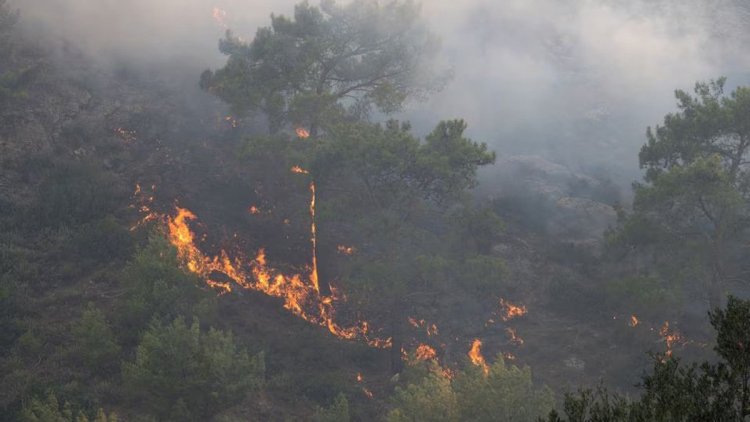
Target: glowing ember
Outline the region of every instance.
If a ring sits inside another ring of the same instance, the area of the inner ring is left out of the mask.
[[[257,206],[253,205],[248,208],[248,210],[249,212],[254,215],[260,214],[261,211],[260,210]]]
[[[527,310],[526,306],[518,306],[506,301],[501,297],[499,301],[501,309],[501,317],[503,321],[508,321],[514,318],[522,316],[526,314]]]
[[[140,204],[138,207],[139,211],[143,216],[140,220],[130,227],[130,231],[134,231],[140,227],[151,221],[155,221],[159,218],[158,214],[151,211],[151,204],[154,199],[153,195],[147,196],[139,183],[136,183],[135,189],[132,196],[136,203]],[[153,191],[157,188],[153,184],[150,189]],[[135,208],[135,204],[130,207]]]
[[[507,353],[503,353],[503,357],[508,360],[515,360],[516,358],[517,357],[513,354],[509,352],[505,352]]]
[[[363,377],[361,373],[357,373],[357,377],[356,375],[357,382],[361,382],[360,383],[363,381]]]
[[[417,348],[415,352],[416,359],[423,361],[428,360],[434,360],[437,356],[436,352],[433,348],[428,345],[424,344],[420,344]]]
[[[481,348],[482,344],[481,340],[475,339],[469,352],[468,351],[468,355],[472,363],[477,366],[480,366],[485,374],[485,375],[489,373],[489,367],[486,362],[481,352]]]
[[[212,16],[214,20],[218,25],[224,29],[228,29],[228,25],[226,23],[227,12],[224,10],[217,7],[214,7],[212,11]]]
[[[310,137],[310,132],[305,128],[301,127],[297,127],[295,130],[297,136],[302,139],[306,139]]]
[[[511,344],[520,345],[524,344],[524,340],[520,337],[517,334],[515,329],[509,327],[505,330],[508,335],[509,335]]]
[[[137,132],[129,130],[122,128],[116,128],[114,131],[117,137],[118,137],[122,140],[129,143],[134,141],[138,138],[136,136]]]
[[[350,246],[338,245],[337,250],[340,254],[352,256],[355,252],[355,248]]]
[[[432,336],[438,334],[438,327],[434,324],[429,324],[423,319],[418,320],[413,317],[408,317],[408,321],[410,325],[411,325],[415,328],[424,328],[428,336]]]
[[[297,174],[309,174],[309,171],[306,170],[298,166],[294,166],[291,168],[291,172]]]
[[[635,327],[639,325],[640,323],[640,322],[636,315],[631,315],[630,318],[629,326],[631,327]]]
[[[239,126],[239,122],[235,118],[231,116],[228,116],[224,118],[225,121],[230,124],[232,128],[236,128]]]
[[[659,334],[663,339],[666,344],[665,356],[669,357],[672,356],[673,348],[674,345],[682,341],[682,338],[679,332],[673,329],[670,329],[669,321],[665,321],[663,325],[659,330]]]

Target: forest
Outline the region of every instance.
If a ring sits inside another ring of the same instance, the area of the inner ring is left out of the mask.
[[[146,50],[134,34],[150,28],[113,1],[99,4],[113,22],[77,23],[52,2],[0,0],[0,421],[48,422],[179,421],[415,421],[603,422],[608,421],[750,421],[750,115],[750,51],[731,51],[732,65],[684,85],[669,73],[667,91],[626,89],[626,75],[608,91],[593,89],[583,69],[529,95],[539,97],[538,109],[513,97],[527,85],[502,86],[508,96],[481,96],[464,71],[481,66],[484,79],[507,71],[486,61],[449,62],[463,51],[445,36],[446,20],[433,21],[429,2],[367,0],[300,2],[289,7],[248,2],[260,26],[236,28],[229,12],[215,5],[202,10],[219,40],[190,25],[188,4],[177,27],[208,40],[219,60],[199,61],[198,47],[174,60],[163,47]],[[602,106],[615,91],[669,107],[640,110],[648,123],[631,130],[633,100]],[[739,31],[750,34],[750,6],[729,0],[716,9],[728,10]],[[544,40],[564,67],[586,54]],[[120,8],[130,32],[122,32],[107,8]],[[596,95],[593,112],[578,113],[587,97]],[[518,139],[520,133],[529,133],[529,142],[502,143],[495,138]],[[639,63],[635,73],[648,80],[652,67]],[[85,38],[55,36],[58,25]],[[152,38],[148,42],[177,49],[180,43]],[[508,126],[507,132],[491,133],[491,123]],[[721,41],[734,37],[728,20]],[[524,30],[508,18],[504,22],[520,35]],[[603,0],[593,10],[616,10]],[[491,47],[497,35],[481,32]],[[661,0],[666,18],[678,20]],[[510,2],[498,9],[529,8]],[[682,63],[687,75],[700,66]],[[455,109],[434,106],[455,100]],[[565,113],[586,115],[574,122]]]

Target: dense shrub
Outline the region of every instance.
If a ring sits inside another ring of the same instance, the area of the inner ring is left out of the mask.
[[[264,371],[264,359],[262,354],[251,357],[247,352],[236,345],[232,334],[213,329],[206,332],[201,331],[197,320],[189,327],[182,318],[176,318],[172,324],[163,324],[157,321],[151,324],[137,348],[135,362],[124,362],[122,370],[127,395],[142,405],[161,420],[185,421],[189,420],[204,421],[224,409],[242,401],[247,393],[262,386]]]

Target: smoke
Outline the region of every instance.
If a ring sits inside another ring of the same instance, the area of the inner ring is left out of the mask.
[[[610,0],[507,0],[500,2],[485,0],[429,0],[422,3],[424,18],[443,41],[445,59],[456,75],[447,88],[424,103],[413,103],[400,118],[411,119],[417,131],[426,132],[439,119],[461,117],[468,121],[472,138],[488,142],[500,153],[538,155],[576,168],[606,168],[628,180],[637,173],[637,152],[644,139],[645,126],[658,123],[664,115],[674,109],[673,89],[690,89],[696,81],[728,76],[730,85],[750,83],[750,5],[740,0],[634,0],[625,2]],[[175,68],[196,78],[201,70],[223,64],[216,45],[227,25],[244,38],[251,39],[257,27],[268,24],[270,13],[291,14],[295,0],[16,0],[28,31],[42,33],[49,39],[66,40],[95,57],[161,69]],[[222,22],[213,18],[215,8],[221,11]]]

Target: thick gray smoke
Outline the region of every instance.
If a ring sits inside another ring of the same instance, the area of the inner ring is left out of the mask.
[[[653,125],[674,108],[673,89],[690,89],[694,82],[728,75],[730,86],[750,82],[750,5],[742,0],[507,0],[501,1],[478,0],[423,0],[423,15],[443,41],[445,57],[455,75],[451,85],[425,103],[413,103],[401,118],[411,119],[418,130],[425,131],[441,118],[463,117],[469,122],[472,138],[487,141],[501,153],[536,154],[575,167],[606,167],[625,180],[637,173],[637,152],[647,125]],[[291,14],[295,0],[16,0],[16,6],[21,8],[27,27],[45,32],[50,38],[67,40],[95,56],[151,66],[178,64],[186,72],[196,72],[223,63],[216,44],[227,26],[249,40],[259,25],[268,25],[270,13]]]

